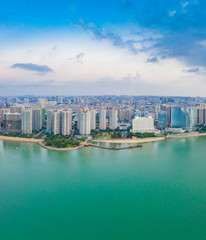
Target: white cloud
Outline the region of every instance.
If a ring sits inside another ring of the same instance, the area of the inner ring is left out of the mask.
[[[48,39],[48,37],[41,36],[40,41],[26,41],[22,44],[15,44],[15,46],[7,46],[7,49],[1,50],[0,59],[0,85],[3,86],[9,84],[10,87],[4,89],[2,94],[8,93],[12,87],[16,88],[19,84],[19,91],[26,91],[23,85],[27,86],[27,91],[33,91],[32,88],[48,84],[48,89],[46,94],[59,94],[59,92],[66,94],[78,94],[78,86],[80,92],[79,94],[83,94],[84,89],[90,94],[105,94],[109,93],[119,94],[123,93],[130,94],[155,94],[159,95],[163,94],[174,95],[177,90],[176,94],[199,95],[204,95],[206,88],[204,81],[204,75],[197,74],[194,79],[193,74],[181,71],[183,69],[194,68],[185,64],[181,59],[169,58],[162,58],[153,49],[141,52],[135,55],[123,48],[118,48],[114,46],[107,40],[97,41],[82,33],[68,38],[66,34],[54,38]],[[39,75],[33,72],[27,71],[23,71],[20,69],[10,69],[10,66],[17,62],[30,63],[34,63],[40,65],[48,65],[56,73],[48,72],[46,76],[48,79],[52,79],[52,83],[45,81],[45,75]],[[145,60],[153,56],[157,56],[159,60],[159,64],[147,64]],[[77,64],[76,61],[67,61],[70,56],[76,59],[84,60],[84,64]],[[197,87],[199,84],[202,86],[198,94]],[[53,52],[52,47],[59,45]],[[153,35],[148,33],[149,37]],[[45,87],[44,89],[40,91],[45,91]]]
[[[189,4],[189,2],[187,1],[182,3],[181,4],[182,8],[186,8]]]
[[[169,14],[170,17],[174,16],[176,14],[176,10],[172,10],[174,11],[170,11]]]

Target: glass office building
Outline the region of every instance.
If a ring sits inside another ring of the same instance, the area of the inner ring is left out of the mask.
[[[158,129],[163,130],[166,128],[167,124],[167,116],[166,112],[159,112],[158,115]]]
[[[184,128],[185,126],[185,114],[180,107],[172,107],[171,112],[171,127],[174,128]]]
[[[185,128],[186,130],[191,131],[195,128],[195,110],[194,108],[190,108],[182,109],[179,107],[173,107],[171,110],[171,127],[174,128]]]
[[[195,109],[193,108],[186,108],[188,109],[184,109],[183,111],[185,115],[185,129],[189,131],[192,131],[195,127]]]

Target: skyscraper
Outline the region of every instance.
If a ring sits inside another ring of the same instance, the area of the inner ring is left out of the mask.
[[[28,110],[23,110],[22,113],[22,122],[21,120],[22,126],[22,133],[25,134],[31,134],[32,132],[32,110],[30,109],[26,109]]]
[[[53,117],[52,119],[53,123],[53,127],[52,131],[54,135],[62,133],[61,132],[61,112],[59,111],[54,111],[53,113]]]
[[[99,129],[102,130],[106,130],[106,109],[102,108],[101,108],[99,112]]]
[[[172,107],[171,112],[171,127],[174,128],[181,128],[185,127],[185,114],[180,107]]]
[[[167,116],[166,112],[162,112],[164,111],[158,113],[158,129],[163,130],[166,128],[167,124]]]
[[[113,130],[117,128],[118,126],[118,122],[117,124],[118,120],[118,113],[117,109],[110,109],[109,112],[109,128]]]
[[[183,111],[185,114],[185,126],[186,130],[190,131],[194,130],[195,126],[195,108],[186,108],[188,109],[184,109]]]
[[[172,107],[168,106],[167,105],[166,110],[167,117],[166,121],[169,126],[171,125],[171,108]]]
[[[38,130],[42,129],[42,109],[40,108],[38,109],[32,109],[32,127],[33,131],[40,131]]]
[[[85,109],[80,109],[78,115],[79,127],[79,131],[81,135],[90,135],[91,126],[90,119],[90,112],[89,110],[84,108]]]
[[[90,108],[90,126],[91,130],[95,130],[96,128],[96,110],[92,108],[91,110]]]
[[[131,121],[132,113],[132,109],[126,109],[126,120]]]
[[[57,97],[57,102],[58,104],[62,104],[63,103],[63,99],[65,98],[61,97]]]
[[[48,110],[47,113],[47,131],[50,131],[50,133],[55,134],[69,135],[71,134],[72,126],[72,113],[71,109],[67,110],[60,110],[56,111]]]
[[[3,122],[4,117],[3,117],[5,113],[8,113],[9,111],[9,109],[0,109],[1,120],[0,123],[4,123]]]
[[[197,107],[199,108],[196,108],[196,123],[197,125],[201,125],[206,124],[206,108],[201,107]]]
[[[171,127],[176,128],[184,128],[189,131],[192,131],[194,129],[196,121],[196,112],[195,108],[190,108],[182,109],[179,107],[173,107],[171,110]]]
[[[119,121],[124,121],[126,118],[126,110],[122,108],[121,107],[118,111],[118,117]]]
[[[12,132],[16,132],[20,133],[22,128],[21,126],[22,114],[20,113],[4,113],[3,118],[3,127],[5,131]]]
[[[42,126],[45,122],[45,118],[46,112],[45,108],[41,108],[42,114],[41,112],[42,118]]]
[[[130,121],[131,119],[132,114],[132,110],[130,109],[126,109],[120,108],[118,111],[118,120],[121,121],[127,120]]]
[[[10,113],[22,113],[23,110],[25,110],[25,107],[21,105],[16,105],[18,106],[11,106],[10,109]]]
[[[48,132],[49,130],[51,134],[52,133],[53,125],[53,111],[51,110],[47,110],[47,119],[46,128]]]
[[[69,135],[71,134],[72,126],[72,111],[70,110],[66,110],[68,111],[62,111],[61,114],[61,131],[62,135]]]

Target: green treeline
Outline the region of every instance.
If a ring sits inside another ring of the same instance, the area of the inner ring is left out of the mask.
[[[155,133],[144,133],[138,132],[136,133],[130,132],[127,133],[127,138],[132,138],[133,136],[139,138],[145,138],[156,137]]]
[[[80,145],[80,141],[78,140],[76,140],[70,136],[54,135],[47,135],[44,140],[44,144],[47,146],[58,148],[76,147],[78,147]]]

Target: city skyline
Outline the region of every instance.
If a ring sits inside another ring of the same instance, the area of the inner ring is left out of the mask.
[[[31,95],[67,95],[149,95],[182,96],[205,96],[206,85],[205,81],[206,71],[206,51],[205,14],[206,4],[200,0],[181,1],[177,0],[167,3],[162,0],[158,1],[148,0],[142,3],[130,0],[108,1],[97,2],[91,1],[62,1],[42,2],[38,0],[34,2],[11,0],[13,1],[3,3],[0,12],[1,17],[0,22],[1,47],[0,54],[0,95],[4,96]]]

